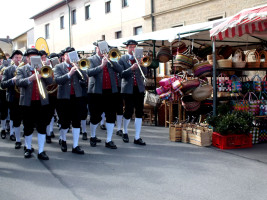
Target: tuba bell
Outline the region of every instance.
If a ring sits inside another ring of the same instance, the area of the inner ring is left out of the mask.
[[[143,57],[142,57],[141,61],[141,65],[144,67],[149,67],[152,63],[152,57],[150,56],[145,56]]]
[[[116,62],[118,62],[121,57],[121,53],[117,48],[113,48],[109,51],[108,56],[109,60]]]

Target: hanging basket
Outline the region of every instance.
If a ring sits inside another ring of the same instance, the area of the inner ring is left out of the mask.
[[[177,63],[182,67],[187,69],[191,69],[192,68],[194,64],[193,57],[191,55],[177,54],[176,59]]]
[[[250,68],[260,68],[260,57],[258,52],[254,50],[249,50],[246,54],[246,59],[247,67]],[[250,60],[249,59],[249,55],[251,55],[251,54],[255,56]]]
[[[262,51],[259,52],[260,62],[260,67],[263,68],[267,68],[267,51],[262,50]],[[264,57],[264,61],[262,63],[261,58]]]
[[[196,63],[193,68],[194,74],[197,77],[205,77],[211,74],[212,72],[212,65],[207,61],[204,62]]]
[[[158,52],[157,53],[156,58],[160,61],[158,62],[164,63],[168,62],[172,57],[172,55],[169,47],[165,46],[161,46],[163,47],[160,47]]]
[[[199,102],[193,99],[192,96],[193,95],[189,95],[187,96],[183,96],[182,99],[182,106],[186,109],[184,110],[191,111],[195,111],[199,109],[201,104],[201,102]]]
[[[178,53],[182,53],[186,51],[187,49],[187,48],[186,44],[182,41],[176,41],[172,43],[172,55],[174,56],[178,54]]]
[[[210,85],[204,85],[202,86],[201,86],[195,89],[192,94],[192,98],[195,100],[201,102],[199,101],[203,101],[210,97],[211,97],[212,91],[213,91],[213,87]]]

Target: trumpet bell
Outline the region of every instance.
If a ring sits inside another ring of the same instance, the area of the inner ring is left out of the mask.
[[[141,60],[141,65],[145,67],[149,67],[152,63],[152,57],[148,56],[144,56]]]
[[[50,66],[43,66],[41,69],[40,73],[43,78],[47,78],[52,76],[53,72]]]
[[[86,69],[90,68],[90,61],[88,59],[82,58],[84,59],[81,59],[78,63],[80,69],[83,70],[88,70]]]
[[[121,52],[116,48],[114,48],[109,51],[108,57],[111,61],[118,62],[121,57]]]

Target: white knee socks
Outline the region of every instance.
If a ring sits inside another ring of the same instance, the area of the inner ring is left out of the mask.
[[[85,133],[86,131],[86,120],[81,120],[81,123],[82,133]]]
[[[43,152],[44,151],[44,147],[46,136],[45,134],[41,134],[39,132],[37,138],[38,136],[38,150],[39,154]]]
[[[140,138],[140,135],[142,123],[142,118],[135,118],[135,138],[136,140]]]
[[[61,129],[60,132],[61,139],[64,141],[66,141],[66,135],[68,131],[68,129]]]
[[[1,130],[6,130],[6,120],[1,120]]]
[[[53,132],[54,121],[54,117],[53,116],[50,122],[50,133]]]
[[[122,119],[123,115],[117,115],[117,125],[116,123],[117,127],[117,131],[121,130]]]
[[[95,125],[91,123],[90,124],[91,137],[96,137],[96,129],[98,125],[99,124],[95,124]]]
[[[105,113],[103,112],[101,116],[102,118],[101,123],[100,121],[100,125],[103,125],[105,121]]]
[[[125,119],[124,117],[123,122],[123,132],[124,134],[128,134],[128,126],[130,122],[130,119]]]
[[[32,134],[28,136],[25,136],[25,141],[26,147],[27,149],[31,149],[32,135]]]
[[[72,128],[73,140],[73,148],[76,148],[78,145],[79,138],[80,132],[80,128]]]
[[[50,126],[49,124],[46,128],[46,134],[47,136],[51,136],[50,127]]]
[[[106,142],[110,142],[112,139],[113,131],[114,127],[114,123],[106,123],[107,135],[107,137]]]
[[[10,128],[10,136],[14,134],[13,120],[10,120],[10,124],[9,122]]]
[[[18,127],[14,127],[15,136],[16,138],[16,142],[21,142],[20,135],[20,126]]]

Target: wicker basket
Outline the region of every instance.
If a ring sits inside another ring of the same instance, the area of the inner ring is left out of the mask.
[[[231,68],[232,66],[232,60],[228,59],[220,59],[222,60],[217,60],[218,66],[221,68]]]
[[[262,56],[264,56],[265,61],[264,62],[260,62],[260,67],[263,68],[267,68],[267,51],[262,50],[262,51],[259,52],[259,56],[261,60]]]
[[[258,52],[254,50],[249,50],[246,54],[246,59],[247,67],[250,68],[260,68],[260,57]],[[253,53],[255,57],[253,60],[254,61],[249,61],[248,58],[250,54],[251,54]]]
[[[247,61],[243,60],[243,56],[244,54],[242,50],[241,49],[237,49],[234,54],[232,59],[233,61],[232,65],[233,65],[234,68],[243,68],[246,66],[246,62]]]

